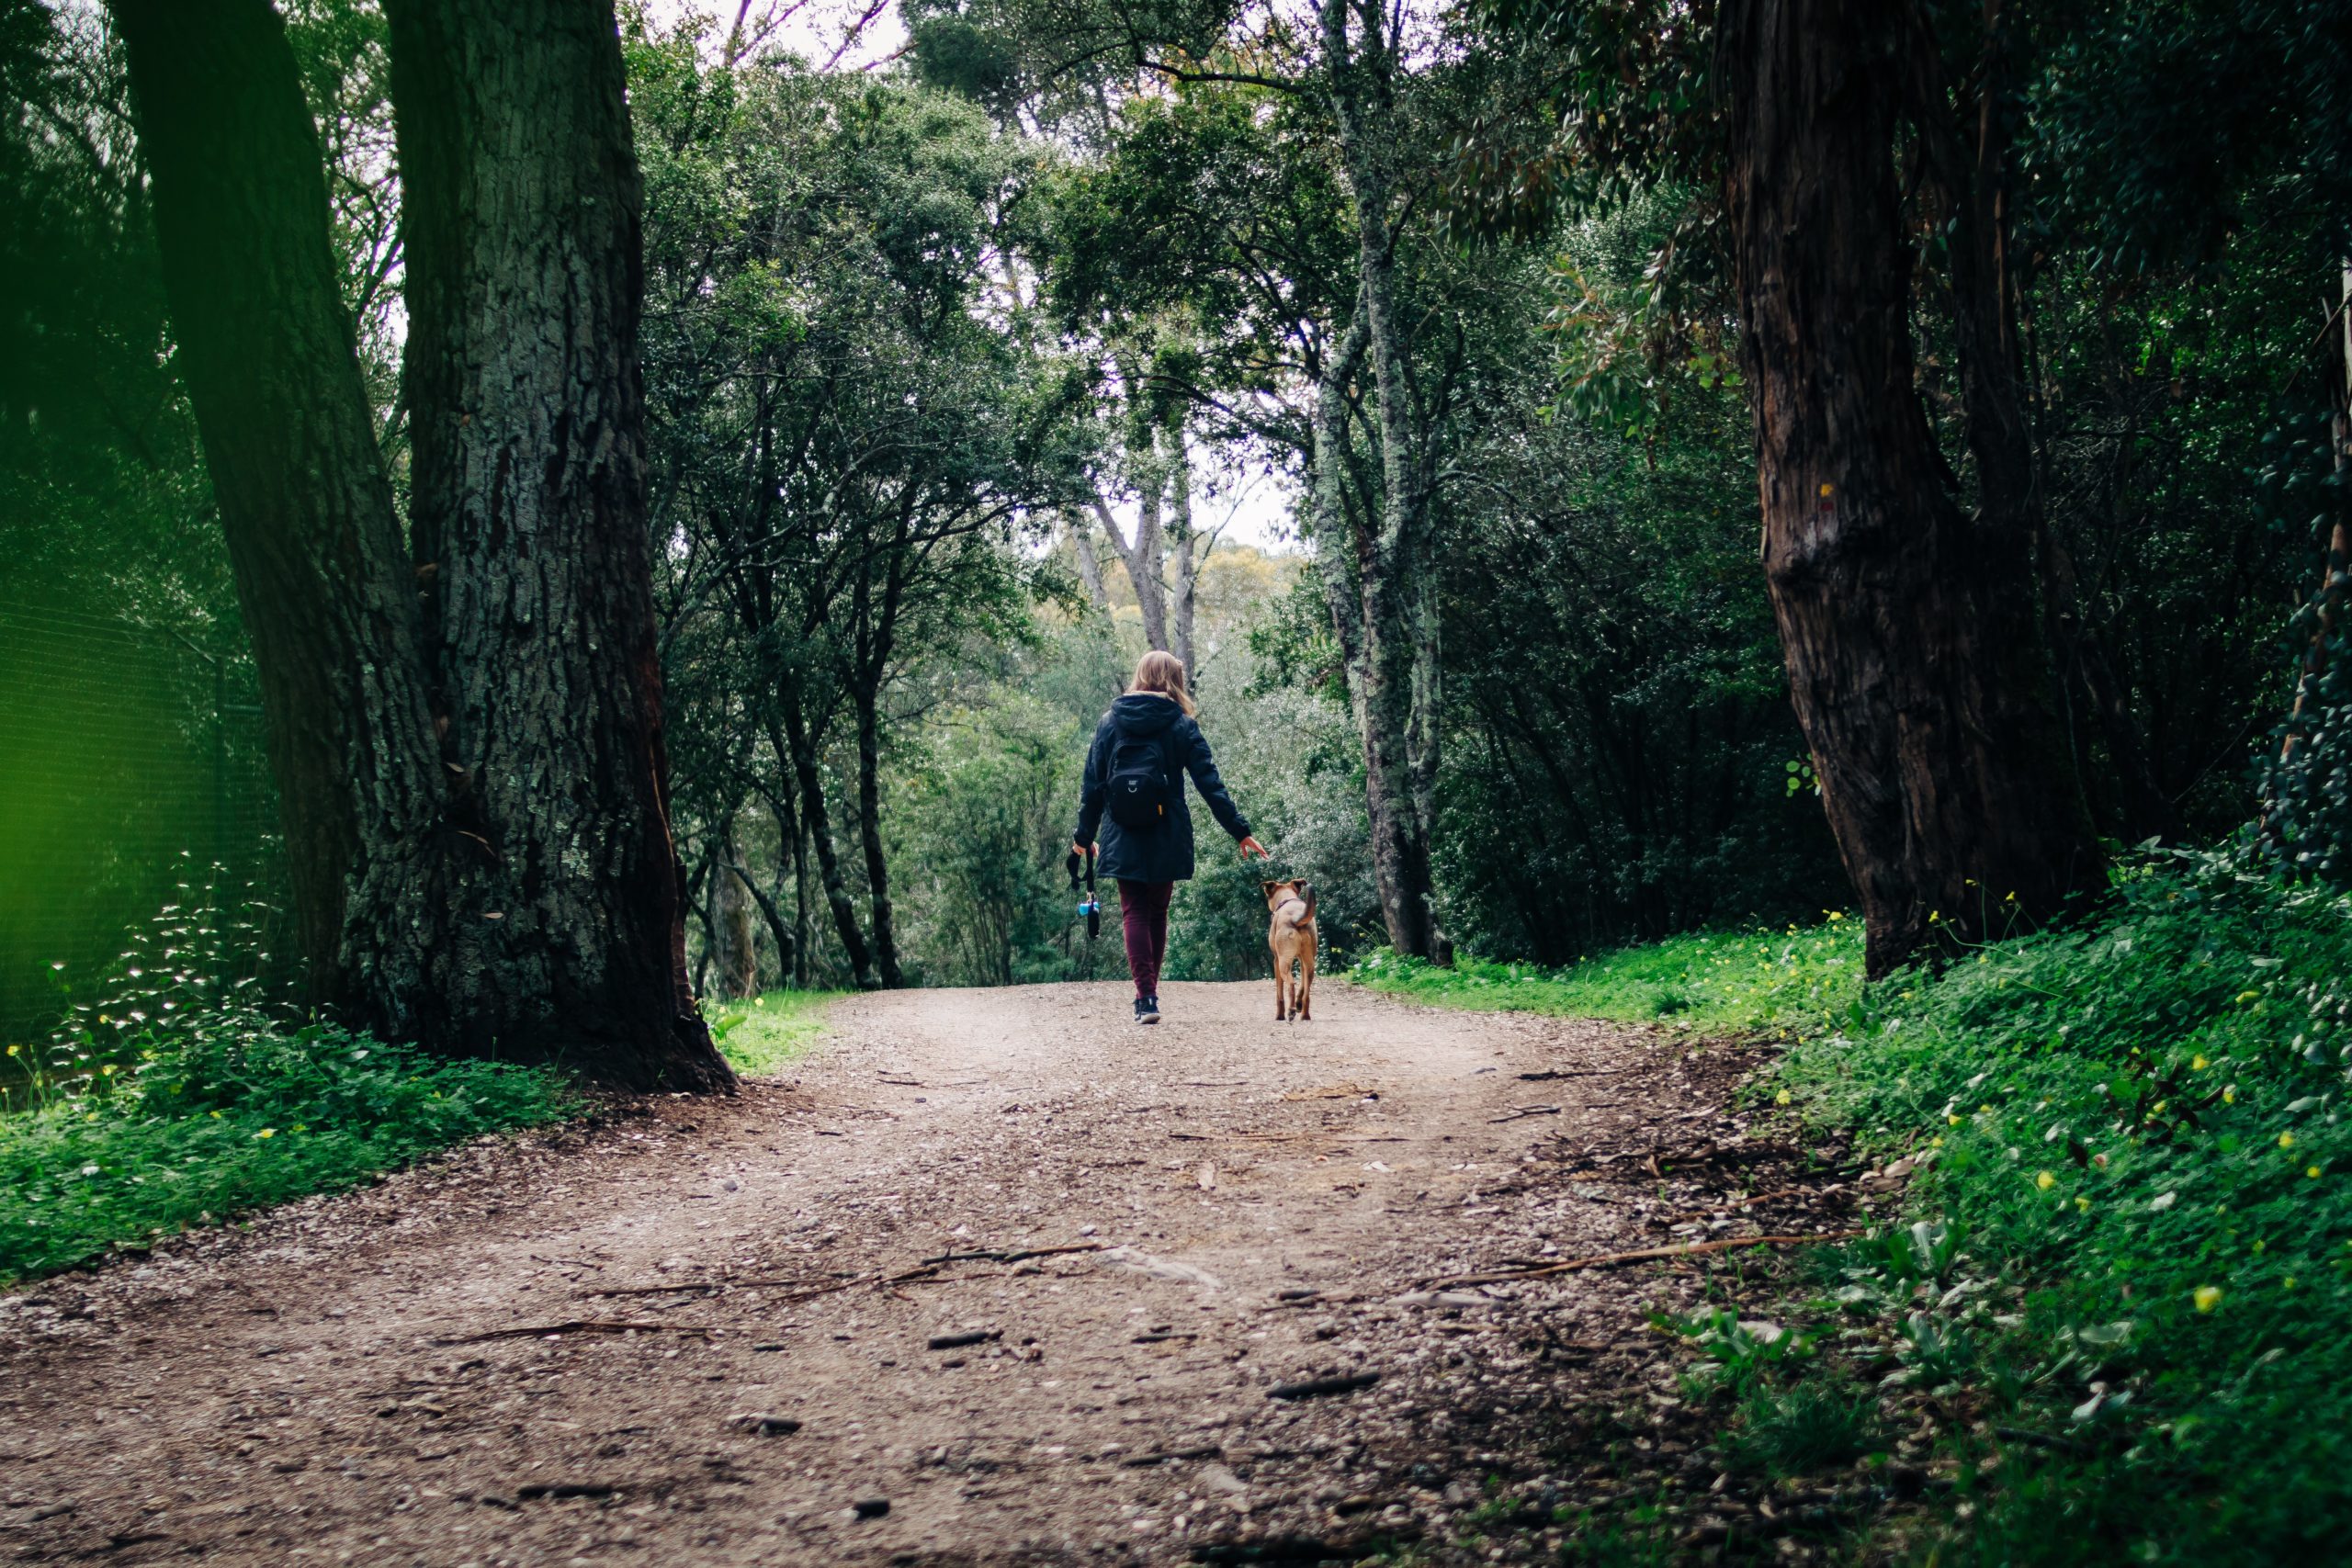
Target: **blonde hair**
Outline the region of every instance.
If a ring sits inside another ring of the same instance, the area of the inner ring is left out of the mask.
[[[1197,708],[1187,688],[1187,674],[1183,662],[1167,651],[1155,649],[1146,653],[1137,664],[1128,690],[1130,694],[1153,694],[1171,698],[1188,716],[1196,715]]]

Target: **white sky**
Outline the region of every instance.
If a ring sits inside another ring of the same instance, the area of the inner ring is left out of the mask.
[[[786,49],[821,67],[831,60],[839,71],[874,70],[887,65],[905,45],[906,34],[893,0],[881,0],[879,10],[869,10],[870,0],[646,0],[647,16],[663,28],[698,15],[711,22],[705,36],[715,57],[739,18],[750,36],[765,35],[763,49]],[[1295,488],[1289,476],[1212,463],[1210,450],[1197,447],[1193,520],[1197,529],[1213,530],[1223,525],[1225,539],[1279,553],[1299,547],[1290,527]],[[1113,511],[1131,535],[1136,507],[1131,499],[1114,505]]]

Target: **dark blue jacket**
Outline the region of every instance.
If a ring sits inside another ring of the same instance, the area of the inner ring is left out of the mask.
[[[1193,829],[1181,775],[1187,772],[1219,824],[1238,842],[1251,831],[1224,786],[1201,728],[1173,700],[1156,694],[1130,694],[1120,696],[1101,721],[1090,749],[1083,775],[1081,810],[1073,842],[1092,843],[1099,827],[1102,835],[1098,872],[1102,876],[1150,882],[1170,882],[1191,878],[1195,871]],[[1134,738],[1159,737],[1178,771],[1174,807],[1165,820],[1148,830],[1128,830],[1104,816],[1114,741],[1122,734]]]

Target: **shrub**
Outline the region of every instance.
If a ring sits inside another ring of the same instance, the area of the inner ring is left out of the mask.
[[[106,1001],[79,1008],[74,1026],[54,1041],[31,1108],[0,1116],[0,1281],[74,1266],[108,1248],[312,1193],[343,1189],[481,1134],[575,1114],[581,1101],[560,1072],[488,1062],[442,1060],[324,1024],[290,1027],[247,985],[221,985],[223,925],[203,910],[169,910],[123,957]]]

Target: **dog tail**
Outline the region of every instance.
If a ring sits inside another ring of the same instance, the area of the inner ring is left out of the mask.
[[[1306,903],[1306,919],[1312,920],[1315,917],[1317,907],[1317,893],[1311,885],[1302,882],[1297,885]]]

